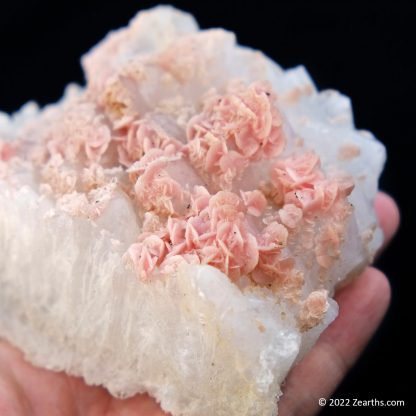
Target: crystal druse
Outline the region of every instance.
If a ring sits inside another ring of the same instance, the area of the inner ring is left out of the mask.
[[[87,80],[86,87],[69,85],[61,101],[41,109],[32,101],[12,116],[0,113],[0,336],[20,348],[33,364],[82,376],[88,384],[104,385],[114,396],[127,397],[143,391],[153,395],[165,411],[184,416],[276,415],[280,386],[291,367],[310,349],[320,334],[338,314],[333,289],[342,280],[357,273],[371,261],[383,238],[372,206],[385,156],[384,147],[368,132],[355,130],[349,99],[335,91],[318,92],[303,66],[285,71],[260,52],[237,45],[234,34],[220,29],[199,31],[192,16],[166,6],[139,13],[126,28],[113,32],[81,59]]]

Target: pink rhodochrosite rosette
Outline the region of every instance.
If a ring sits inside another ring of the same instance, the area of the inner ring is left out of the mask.
[[[87,80],[86,87],[68,86],[62,101],[41,109],[31,102],[11,116],[0,113],[0,335],[21,349],[33,364],[82,376],[88,384],[104,385],[114,396],[126,397],[142,391],[153,395],[165,411],[184,416],[276,415],[280,386],[292,365],[308,351],[320,334],[337,315],[337,305],[332,298],[335,286],[342,280],[357,273],[371,261],[382,240],[372,204],[385,156],[384,147],[368,133],[354,129],[349,99],[332,90],[318,93],[303,66],[285,71],[260,52],[236,45],[234,34],[218,29],[200,31],[192,17],[167,6],[139,13],[127,28],[114,32],[82,58]]]

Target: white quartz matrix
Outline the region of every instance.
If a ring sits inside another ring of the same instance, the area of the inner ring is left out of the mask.
[[[33,101],[11,116],[0,112],[0,336],[24,351],[26,358],[38,366],[82,376],[88,384],[105,386],[113,396],[124,397],[147,391],[173,416],[276,416],[281,384],[292,366],[309,350],[320,334],[337,315],[337,304],[332,298],[337,283],[356,274],[371,261],[383,238],[372,207],[385,157],[384,147],[368,132],[355,130],[349,99],[333,90],[318,92],[304,67],[284,70],[260,52],[237,45],[234,34],[221,29],[200,30],[192,16],[167,6],[140,12],[127,27],[111,33],[82,58],[87,86],[69,85],[61,101],[40,109]]]

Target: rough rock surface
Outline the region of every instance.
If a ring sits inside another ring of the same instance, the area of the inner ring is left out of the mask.
[[[139,392],[149,392],[167,412],[185,416],[276,415],[280,386],[292,365],[303,356],[337,314],[337,306],[331,297],[337,283],[358,272],[371,261],[382,240],[372,205],[385,156],[384,147],[367,132],[355,130],[349,99],[335,91],[318,92],[303,66],[285,71],[261,53],[238,45],[233,34],[220,29],[200,31],[191,16],[166,6],[139,13],[126,28],[112,33],[82,58],[88,84],[84,87],[69,86],[61,102],[41,109],[31,102],[11,117],[0,112],[0,335],[22,349],[31,362],[44,367],[83,376],[87,383],[105,385],[114,396],[127,397]]]

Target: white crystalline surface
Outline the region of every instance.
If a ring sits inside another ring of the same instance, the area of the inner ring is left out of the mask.
[[[139,13],[127,28],[112,33],[82,59],[87,81],[85,88],[70,86],[61,102],[41,109],[31,102],[12,116],[0,113],[0,336],[19,347],[34,364],[84,377],[86,383],[103,385],[115,396],[125,397],[148,391],[169,413],[186,416],[276,415],[281,384],[293,364],[312,346],[321,332],[337,315],[337,304],[331,299],[336,283],[359,272],[370,261],[382,241],[372,204],[385,156],[384,147],[368,133],[354,129],[349,99],[332,90],[318,93],[303,66],[285,71],[261,53],[237,45],[233,34],[220,29],[199,31],[193,17],[165,6]]]

